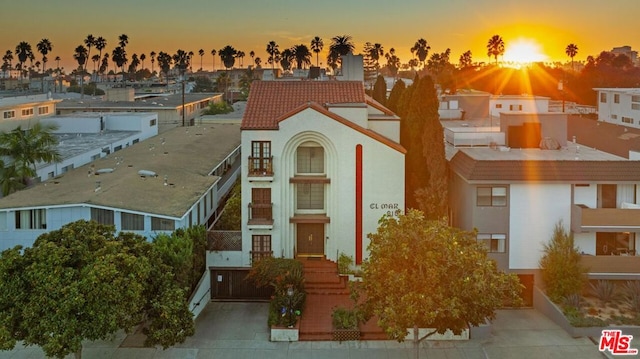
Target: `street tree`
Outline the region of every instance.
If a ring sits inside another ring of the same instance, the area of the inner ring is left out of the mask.
[[[342,63],[341,58],[346,55],[354,51],[355,47],[352,37],[349,35],[339,35],[332,38],[327,59],[327,63],[331,66],[334,71]]]
[[[24,72],[24,64],[27,60],[32,58],[34,56],[33,54],[31,45],[27,42],[21,41],[16,47],[15,52],[14,52],[19,62],[19,66],[21,71],[21,80]]]
[[[522,287],[516,275],[504,273],[496,268],[496,263],[487,257],[486,247],[475,239],[476,234],[448,226],[444,220],[429,221],[418,210],[409,210],[406,215],[395,217],[385,216],[380,220],[377,232],[367,235],[371,241],[368,247],[370,257],[363,265],[362,290],[364,294],[364,308],[368,314],[377,316],[378,324],[390,338],[402,342],[412,332],[415,357],[419,358],[419,342],[436,333],[443,333],[448,330],[458,334],[472,326],[477,326],[495,317],[495,312],[506,300],[516,304],[520,302],[519,295]],[[430,328],[424,337],[419,337],[419,328]]]
[[[22,341],[27,345],[39,345],[48,357],[62,358],[73,353],[77,359],[82,356],[82,340],[104,340],[120,329],[130,330],[146,320],[147,346],[160,344],[165,347],[181,342],[195,332],[192,315],[184,298],[184,292],[174,284],[172,268],[154,253],[152,245],[141,236],[123,232],[115,236],[115,227],[82,220],[65,225],[61,229],[42,234],[30,248],[15,247],[0,253],[0,275],[8,280],[0,281],[0,349],[8,350],[14,347],[17,341]]]

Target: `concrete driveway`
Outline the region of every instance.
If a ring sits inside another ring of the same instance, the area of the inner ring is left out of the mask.
[[[86,343],[83,358],[131,358],[142,359],[169,358],[184,359],[207,358],[224,359],[228,358],[239,359],[255,358],[260,359],[277,358],[282,359],[305,358],[353,358],[377,359],[414,358],[411,342],[400,343],[393,341],[316,342],[273,343],[269,341],[269,334],[266,326],[268,303],[211,302],[196,321],[196,334],[178,346],[165,350],[157,348],[144,348],[135,337],[127,337],[122,333],[109,341]],[[524,359],[528,358],[561,359],[584,358],[605,359],[594,343],[587,338],[573,338],[539,312],[532,309],[500,310],[493,325],[492,337],[484,340],[434,342],[422,342],[420,352],[420,358],[439,358],[458,359],[469,358]],[[9,352],[0,352],[0,358],[45,358],[40,348],[19,348]],[[640,345],[633,343],[635,348]]]

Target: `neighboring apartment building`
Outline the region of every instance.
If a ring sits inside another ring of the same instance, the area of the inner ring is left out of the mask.
[[[634,128],[640,128],[640,88],[594,88],[598,93],[598,120]]]
[[[48,117],[55,115],[56,111],[56,105],[62,100],[56,100],[47,94],[41,94],[39,95],[15,96],[0,98],[0,131],[10,131],[19,126],[25,128],[34,123]]]
[[[549,112],[549,98],[547,97],[523,94],[525,95],[492,95],[489,102],[489,113],[491,117],[498,118],[500,117],[500,113],[507,112],[536,113],[542,113]]]
[[[499,268],[518,274],[527,288],[524,299],[531,298],[534,283],[539,282],[539,260],[543,254],[543,244],[551,239],[555,225],[561,221],[566,229],[572,232],[579,250],[584,253],[583,260],[588,266],[591,278],[618,278],[640,279],[640,257],[636,256],[640,238],[640,212],[636,209],[640,203],[640,163],[583,146],[567,139],[572,131],[566,128],[568,122],[560,117],[537,121],[533,114],[523,119],[513,113],[500,119],[502,130],[509,130],[507,145],[490,148],[460,148],[450,161],[450,200],[452,225],[467,230],[477,229],[478,240],[486,243],[491,258],[496,260]],[[514,138],[514,133],[520,133],[520,138]]]
[[[143,235],[150,239],[157,234],[171,232],[176,229],[200,224],[211,225],[216,218],[222,198],[228,193],[240,172],[240,127],[239,123],[209,124],[205,126],[177,128],[106,156],[81,167],[70,170],[52,180],[38,184],[0,199],[0,251],[17,245],[30,246],[40,234],[61,228],[65,224],[78,220],[94,220],[104,224],[114,225],[118,231],[129,231]]]
[[[404,210],[404,149],[399,143],[399,117],[365,95],[363,81],[255,81],[252,86],[242,125],[242,252],[231,253],[219,252],[213,259],[213,265],[220,267],[250,267],[253,260],[263,256],[294,257],[325,257],[335,261],[341,252],[352,257],[358,265],[367,257],[368,233],[376,232],[379,219],[386,214],[394,215]]]
[[[210,104],[222,102],[222,94],[214,93],[185,93],[184,98],[184,107],[185,111],[183,119],[183,100],[181,94],[166,95],[162,94],[147,94],[134,97],[133,90],[129,88],[130,94],[124,99],[120,96],[111,96],[107,94],[108,98],[115,98],[113,101],[94,98],[87,96],[83,99],[68,99],[61,102],[57,105],[57,115],[63,115],[78,112],[95,112],[99,113],[120,112],[154,112],[158,114],[159,134],[173,128],[184,126],[193,126],[197,119]],[[113,89],[120,95],[123,89]]]

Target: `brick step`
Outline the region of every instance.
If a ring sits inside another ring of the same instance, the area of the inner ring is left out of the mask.
[[[333,339],[333,333],[304,333],[300,332],[299,335],[299,340],[302,341],[332,341]]]
[[[322,284],[326,283],[339,284],[346,284],[347,280],[342,277],[336,275],[322,274],[323,275],[317,274],[319,275],[305,275],[305,286],[312,286],[315,284]]]

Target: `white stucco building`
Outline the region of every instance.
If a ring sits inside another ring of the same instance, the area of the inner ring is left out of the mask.
[[[242,125],[242,252],[231,261],[226,253],[220,253],[215,266],[249,267],[253,259],[263,256],[287,257],[316,256],[336,260],[339,253],[351,255],[359,265],[367,256],[368,234],[377,231],[378,220],[385,214],[394,214],[404,209],[404,149],[399,143],[399,118],[364,94],[363,81],[255,81],[252,86]]]
[[[240,125],[236,123],[221,123],[173,129],[105,156],[81,167],[72,169],[50,180],[11,194],[0,199],[0,251],[17,245],[30,246],[40,234],[61,228],[64,224],[83,219],[115,226],[116,230],[138,233],[150,239],[158,233],[169,233],[179,228],[202,224],[208,226],[213,223],[219,210],[221,199],[227,194],[239,175],[240,141]]]
[[[494,95],[490,97],[489,104],[489,115],[495,118],[499,118],[501,112],[512,112],[535,113],[544,113],[549,111],[549,97],[530,95],[524,95]]]
[[[640,88],[594,88],[598,93],[598,120],[601,121],[636,128],[640,128]]]

